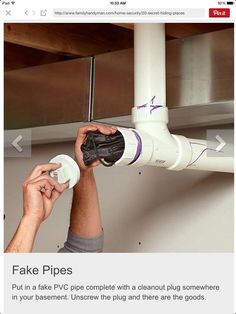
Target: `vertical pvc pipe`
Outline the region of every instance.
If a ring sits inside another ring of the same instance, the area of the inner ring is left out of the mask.
[[[148,162],[154,165],[158,165],[162,167],[170,167],[176,162],[178,151],[176,141],[170,133],[167,127],[168,119],[168,110],[166,107],[166,75],[165,46],[165,24],[161,23],[143,24],[135,24],[134,33],[134,49],[135,69],[134,73],[135,89],[135,105],[132,110],[132,121],[134,122],[135,128],[143,134],[149,134],[152,139],[153,150]],[[140,161],[143,157],[143,154],[140,154]],[[158,151],[158,156],[155,155]]]
[[[176,151],[175,146],[175,141],[171,135],[167,127],[168,119],[168,110],[166,107],[166,74],[165,45],[165,24],[161,23],[154,23],[148,24],[141,23],[135,24],[134,33],[134,49],[135,69],[134,73],[135,89],[135,105],[132,110],[132,119],[137,130],[145,132],[158,139],[167,145],[171,145],[172,149],[174,150],[173,155],[174,157]]]
[[[165,24],[159,24],[157,23],[147,24],[140,23],[135,25],[134,34],[134,45],[135,79],[135,106],[139,106],[148,102],[156,95],[156,102],[162,106],[166,106],[166,86],[165,63]]]

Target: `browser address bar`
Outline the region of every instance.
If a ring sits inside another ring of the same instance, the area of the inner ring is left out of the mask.
[[[54,17],[66,17],[70,18],[77,17],[87,17],[91,16],[102,17],[106,16],[127,17],[143,17],[174,18],[174,19],[179,17],[181,18],[201,18],[205,17],[205,8],[187,8],[179,9],[181,8],[173,9],[175,8],[161,9],[81,9],[83,8],[75,9],[70,9],[60,8],[58,9],[54,9],[53,12]]]

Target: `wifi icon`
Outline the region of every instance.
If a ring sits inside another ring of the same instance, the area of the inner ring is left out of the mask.
[[[11,1],[11,4],[14,5],[15,3],[15,1]]]

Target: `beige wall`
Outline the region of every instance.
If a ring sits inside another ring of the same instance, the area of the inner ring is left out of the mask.
[[[95,171],[99,191],[105,234],[105,252],[229,252],[233,250],[233,175],[229,174],[186,170],[179,172],[173,172],[162,169],[150,167],[135,168],[129,167],[118,167],[106,168],[100,165]],[[8,243],[16,228],[22,212],[22,199],[21,184],[28,172],[35,164],[45,162],[59,153],[64,153],[73,156],[73,143],[62,143],[56,144],[34,146],[32,152],[32,159],[22,158],[9,158],[5,160],[5,244]],[[35,244],[34,251],[39,252],[55,252],[65,241],[68,225],[72,191],[66,191],[57,204],[52,214],[46,222],[42,225]],[[203,131],[196,130],[185,133],[190,136],[203,136]]]

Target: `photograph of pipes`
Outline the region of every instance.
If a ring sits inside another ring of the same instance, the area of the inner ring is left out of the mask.
[[[74,146],[78,129],[82,126],[93,123],[116,126],[124,138],[125,147],[122,157],[111,167],[98,166],[94,170],[100,203],[104,238],[103,252],[233,252],[233,212],[234,194],[233,166],[232,141],[225,134],[232,133],[234,120],[234,25],[229,23],[170,23],[166,24],[90,23],[6,23],[4,27],[4,95],[5,148],[5,247],[9,243],[21,219],[23,202],[22,184],[28,174],[35,165],[46,163],[56,155],[65,154],[74,157]],[[57,252],[63,245],[67,236],[73,189],[68,189],[58,200],[50,216],[41,226],[32,252]],[[217,140],[220,147],[209,148],[209,134]],[[20,137],[27,129],[28,147],[22,146],[25,138]],[[29,140],[31,145],[29,154]]]

